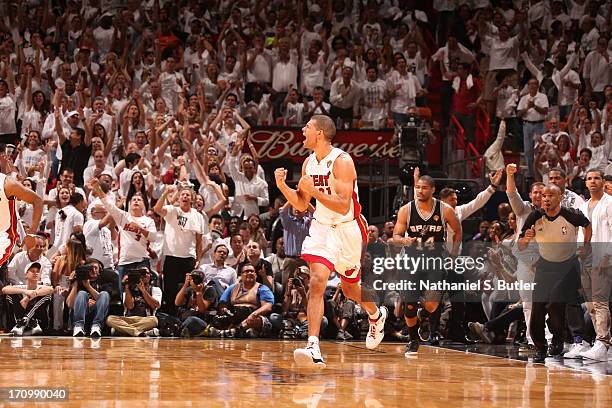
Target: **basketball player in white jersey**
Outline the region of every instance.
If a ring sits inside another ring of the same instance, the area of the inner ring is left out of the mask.
[[[30,231],[35,233],[38,229],[43,209],[43,200],[33,191],[24,187],[22,184],[17,182],[6,176],[6,174],[0,173],[0,267],[7,262],[17,241],[18,235],[17,231],[18,225],[18,219],[16,209],[16,199],[33,205],[33,209],[32,222],[30,227]],[[4,144],[0,144],[0,169],[5,169],[8,162],[6,154],[6,149]],[[27,246],[31,246],[35,244],[35,239],[33,235],[27,235],[24,242]]]
[[[303,127],[304,147],[314,152],[305,161],[302,168],[302,176],[295,191],[286,185],[287,170],[280,168],[275,171],[276,182],[279,189],[297,211],[306,211],[312,197],[316,199],[314,218],[310,227],[309,234],[302,245],[302,258],[308,262],[310,270],[310,285],[307,310],[308,320],[308,343],[306,348],[294,350],[294,358],[298,366],[313,366],[324,368],[325,364],[319,349],[319,331],[324,309],[324,293],[330,273],[335,270],[341,276],[343,293],[360,304],[368,312],[370,319],[370,328],[366,341],[366,348],[375,349],[384,337],[384,323],[388,313],[385,307],[378,308],[373,302],[362,302],[360,279],[361,258],[363,247],[367,240],[367,224],[361,213],[361,207],[358,200],[357,179],[356,171],[352,158],[346,153],[331,144],[336,132],[335,124],[328,116],[316,115]]]

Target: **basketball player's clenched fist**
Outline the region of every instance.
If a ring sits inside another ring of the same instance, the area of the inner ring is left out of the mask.
[[[284,185],[286,180],[287,174],[287,170],[283,168],[277,168],[274,173],[277,186],[282,185]]]
[[[298,183],[298,189],[302,191],[308,192],[312,192],[315,190],[314,186],[314,182],[312,177],[308,175],[303,175],[300,179]]]

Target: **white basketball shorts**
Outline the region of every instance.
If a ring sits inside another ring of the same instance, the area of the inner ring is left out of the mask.
[[[320,263],[326,266],[332,271],[336,271],[344,282],[353,283],[360,281],[362,252],[367,239],[367,224],[363,216],[359,216],[356,220],[333,225],[322,224],[313,218],[309,231],[309,236],[303,241],[301,258],[310,263]]]

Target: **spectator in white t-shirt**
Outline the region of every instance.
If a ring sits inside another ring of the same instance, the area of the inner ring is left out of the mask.
[[[90,211],[91,217],[83,226],[83,230],[88,248],[92,251],[91,257],[101,262],[106,270],[114,268],[114,253],[113,240],[116,239],[116,233],[114,221],[102,203],[99,201],[93,204]]]
[[[318,115],[325,115],[330,116],[331,106],[330,104],[324,101],[325,91],[323,87],[318,86],[313,89],[312,95],[312,100],[308,103],[309,106],[308,110],[309,116]]]
[[[527,165],[527,173],[529,178],[533,178],[534,174],[534,141],[537,136],[541,136],[545,132],[544,122],[549,106],[547,97],[542,93],[538,92],[539,87],[539,83],[537,79],[533,78],[528,81],[528,87],[529,93],[523,96],[520,100],[517,109],[517,114],[523,121],[523,137],[524,149]]]
[[[390,75],[387,81],[387,85],[390,98],[390,109],[394,121],[396,125],[401,125],[409,122],[408,109],[416,106],[416,97],[425,95],[428,92],[422,88],[417,77],[407,70],[406,60],[403,56],[399,56],[396,60],[396,64],[395,68]]]
[[[57,211],[55,218],[55,227],[53,245],[48,252],[50,256],[64,249],[64,246],[68,241],[74,232],[81,232],[84,222],[83,212],[86,208],[87,204],[82,194],[78,193],[72,193],[70,196],[68,205],[65,206]],[[62,194],[62,190],[60,190],[60,195]]]
[[[167,313],[174,315],[176,308],[174,301],[179,290],[185,280],[185,275],[194,269],[199,267],[199,261],[202,256],[203,249],[202,244],[202,237],[206,232],[206,226],[202,214],[191,207],[196,193],[188,186],[179,187],[178,192],[174,186],[167,186],[153,209],[158,214],[165,219],[164,240],[164,247],[163,252],[165,258],[162,270],[164,275],[164,292],[162,306]],[[173,201],[175,191],[178,198],[178,205],[164,205],[168,196],[171,202]]]
[[[104,206],[112,217],[120,232],[119,240],[120,244],[117,271],[122,279],[129,269],[135,269],[143,266],[150,267],[150,261],[151,255],[149,251],[150,244],[155,240],[156,231],[155,221],[146,215],[143,196],[139,193],[135,193],[131,198],[129,204],[129,213],[117,208],[115,204],[108,195],[103,192],[98,179],[94,178],[89,183],[93,195],[101,200]]]
[[[15,143],[16,137],[16,125],[15,121],[16,109],[16,101],[14,91],[14,85],[9,85],[12,81],[8,82],[0,78],[0,143],[11,144]],[[2,62],[2,66],[4,67],[6,63]],[[11,68],[6,70],[12,72]],[[0,76],[4,76],[3,75],[0,71]]]
[[[361,119],[365,127],[372,127],[378,129],[383,123],[387,115],[387,86],[386,82],[378,77],[378,68],[375,66],[370,66],[366,68],[366,80],[361,83],[361,101],[360,105],[361,115]]]

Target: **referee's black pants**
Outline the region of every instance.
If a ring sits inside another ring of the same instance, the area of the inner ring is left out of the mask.
[[[566,321],[566,303],[574,301],[580,286],[580,265],[578,259],[575,255],[569,260],[561,262],[551,262],[540,258],[536,264],[536,271],[534,280],[535,286],[533,296],[533,303],[530,324],[530,332],[536,349],[546,348],[547,344],[545,336],[545,324],[548,323],[549,329],[553,336],[552,344],[563,344]],[[548,321],[545,320],[548,312]]]
[[[173,316],[177,316],[177,308],[175,305],[175,299],[180,289],[180,286],[184,283],[186,274],[190,273],[194,268],[196,263],[195,258],[183,258],[171,256],[166,256],[164,262],[162,270],[163,274],[162,310],[167,313]]]

